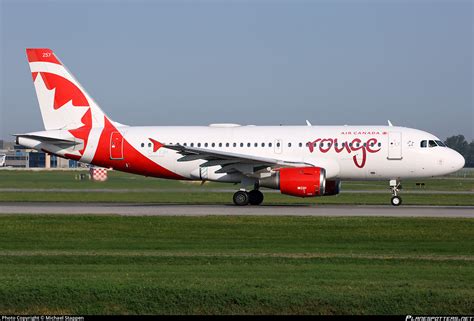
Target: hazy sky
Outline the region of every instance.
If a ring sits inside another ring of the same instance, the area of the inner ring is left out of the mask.
[[[427,130],[442,138],[460,133],[470,139],[474,139],[473,68],[473,1],[356,1],[97,1],[1,1],[1,64],[0,137],[7,138],[9,134],[41,130],[43,126],[25,54],[26,47],[50,47],[113,120],[130,125],[204,125],[221,122],[263,125],[280,124],[304,124],[307,118],[314,124],[385,124],[388,118],[395,124]]]

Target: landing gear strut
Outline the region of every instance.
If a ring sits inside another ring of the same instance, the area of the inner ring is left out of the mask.
[[[401,205],[402,201],[401,197],[399,196],[398,195],[399,191],[403,188],[398,180],[390,180],[390,189],[392,194],[391,203],[393,206],[397,206]]]
[[[263,193],[256,189],[249,192],[247,192],[244,190],[240,190],[235,193],[233,197],[233,201],[235,205],[240,206],[244,206],[249,204],[254,205],[260,205],[263,201],[264,198]]]

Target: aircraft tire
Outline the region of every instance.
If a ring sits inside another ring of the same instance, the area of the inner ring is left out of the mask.
[[[249,201],[249,193],[248,193],[245,191],[237,191],[233,196],[233,201],[235,205],[239,206],[243,206],[248,205]]]
[[[264,196],[262,192],[258,190],[253,190],[248,193],[249,197],[249,203],[252,205],[259,205],[263,202],[264,198]]]
[[[402,199],[398,196],[393,196],[391,199],[391,204],[394,206],[398,206],[402,204]]]

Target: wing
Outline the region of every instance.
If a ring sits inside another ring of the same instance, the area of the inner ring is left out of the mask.
[[[262,171],[266,171],[270,167],[271,169],[285,167],[313,166],[307,163],[299,162],[287,161],[279,159],[235,153],[223,151],[211,150],[200,148],[177,145],[164,145],[163,147],[176,151],[184,157],[178,158],[178,162],[182,162],[198,160],[203,160],[207,161],[200,165],[202,167],[207,167],[220,165],[221,169],[217,170],[216,173],[234,173],[238,172],[250,176]]]

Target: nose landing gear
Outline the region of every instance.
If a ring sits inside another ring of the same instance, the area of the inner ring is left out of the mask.
[[[402,204],[402,200],[400,196],[398,196],[399,191],[403,188],[398,180],[390,180],[390,189],[392,194],[391,203],[394,206],[398,206]]]

